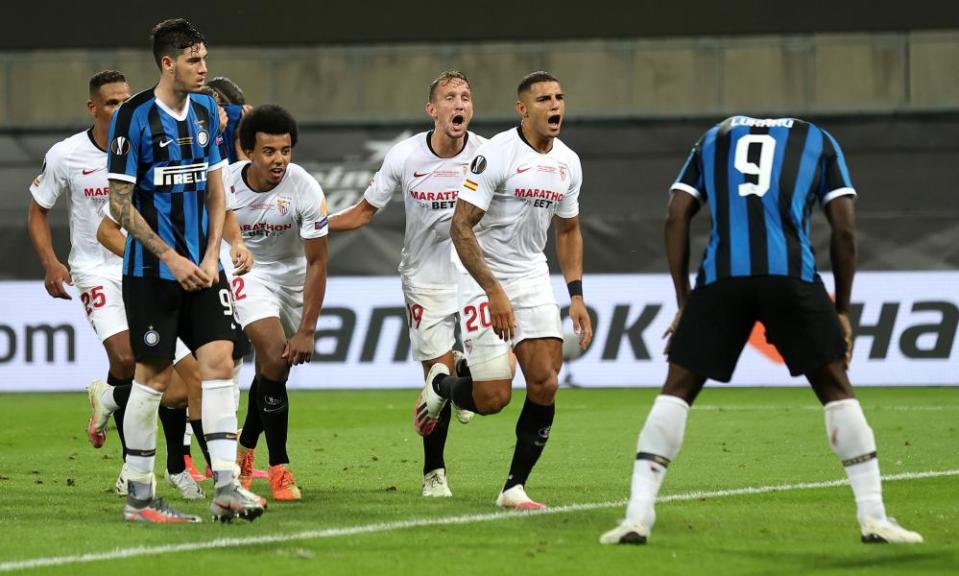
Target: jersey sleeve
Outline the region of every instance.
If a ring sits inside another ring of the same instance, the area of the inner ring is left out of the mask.
[[[68,189],[69,185],[66,169],[66,156],[63,144],[57,144],[48,151],[44,159],[40,174],[34,179],[30,187],[31,195],[38,205],[46,209],[52,208],[61,194]]]
[[[856,197],[857,193],[853,187],[842,151],[838,143],[830,133],[823,129],[824,140],[823,144],[822,171],[823,175],[821,187],[819,191],[819,198],[823,206],[837,197],[849,195]]]
[[[684,165],[676,179],[670,188],[670,192],[681,191],[688,193],[701,202],[705,202],[706,198],[706,190],[704,184],[702,166],[702,139],[691,150]]]
[[[579,204],[578,200],[582,183],[582,172],[581,163],[578,157],[574,157],[572,162],[568,165],[569,173],[569,185],[568,190],[560,202],[555,214],[562,218],[572,218],[579,215]]]
[[[327,203],[320,184],[309,174],[304,169],[301,174],[303,182],[298,197],[298,215],[300,223],[300,236],[304,239],[311,239],[326,236],[328,232]]]
[[[379,209],[384,207],[390,200],[393,194],[401,186],[403,164],[402,159],[403,155],[394,147],[387,154],[379,171],[375,174],[371,183],[364,193],[364,199],[373,206]]]
[[[128,103],[121,106],[114,114],[112,118],[109,132],[108,171],[108,179],[117,180],[133,183],[137,183],[139,161],[141,156],[140,145],[140,136],[143,129],[141,116],[134,113],[137,108]]]
[[[506,179],[508,168],[505,154],[495,148],[491,143],[479,147],[470,163],[469,171],[462,184],[458,196],[458,200],[463,200],[487,212],[495,192]]]
[[[112,215],[109,202],[103,202],[97,211],[99,217],[101,221],[104,219],[109,219],[112,223],[117,223],[116,219]]]
[[[226,168],[223,172],[223,184],[225,196],[225,210],[231,211],[235,210],[237,206],[236,193],[236,182],[241,177],[242,167],[245,163],[234,163]]]

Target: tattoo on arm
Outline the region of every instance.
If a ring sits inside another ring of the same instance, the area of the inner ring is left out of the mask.
[[[451,225],[451,237],[456,250],[464,266],[471,275],[486,292],[492,289],[497,283],[485,260],[473,228],[482,218],[486,214],[483,210],[465,201],[461,201],[456,203]]]
[[[132,198],[134,187],[133,183],[115,180],[110,180],[110,208],[113,218],[135,238],[157,257],[172,249],[156,234],[138,211],[133,205]]]

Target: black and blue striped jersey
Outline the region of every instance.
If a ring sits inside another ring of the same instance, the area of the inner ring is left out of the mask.
[[[189,94],[184,109],[178,113],[172,110],[156,98],[152,88],[136,95],[122,105],[112,119],[109,138],[108,179],[134,183],[133,204],[155,232],[178,253],[199,265],[207,248],[208,218],[206,207],[208,174],[226,165],[226,159],[221,157],[218,109],[213,97],[195,93]],[[129,276],[175,280],[174,276],[163,263],[131,235],[127,237],[123,273]]]
[[[734,115],[708,130],[695,145],[671,190],[687,192],[708,205],[712,216],[712,232],[698,273],[697,286],[709,284],[721,278],[769,275],[791,276],[811,283],[817,276],[814,252],[809,240],[810,211],[817,200],[822,206],[840,196],[856,194],[840,147],[832,135],[811,123],[792,118],[762,119]]]

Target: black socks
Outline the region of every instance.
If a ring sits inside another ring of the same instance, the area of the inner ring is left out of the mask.
[[[516,425],[516,432],[517,440],[508,478],[503,490],[505,491],[517,485],[525,485],[534,466],[542,453],[548,439],[555,412],[555,404],[545,406],[534,403],[527,397]]]
[[[289,463],[286,447],[288,434],[289,420],[289,406],[285,380],[279,381],[270,380],[261,375],[257,379],[257,392],[256,397],[257,407],[268,448],[270,466]]]

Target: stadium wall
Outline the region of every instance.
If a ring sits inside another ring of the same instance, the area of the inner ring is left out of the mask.
[[[959,385],[959,290],[959,272],[876,272],[857,275],[851,317],[856,338],[850,377],[857,386]],[[339,277],[330,279],[323,313],[317,330],[314,361],[293,369],[288,386],[295,389],[380,388],[414,388],[422,385],[422,370],[411,358],[404,303],[398,277]],[[675,314],[673,288],[667,274],[585,275],[586,299],[595,327],[595,341],[583,355],[566,363],[559,377],[563,386],[582,387],[633,386],[654,387],[662,385],[666,369],[661,336]],[[102,346],[89,326],[79,301],[49,300],[40,281],[0,282],[0,391],[80,390],[90,381],[104,376],[108,364]],[[762,326],[756,326],[741,359],[731,385],[803,386],[803,378],[792,378],[773,347],[766,343]],[[555,276],[552,284],[559,303],[568,302],[562,277]],[[245,386],[252,380],[252,369],[248,361],[239,382]],[[831,291],[832,277],[825,273],[824,282]],[[576,350],[573,336],[564,348]],[[523,386],[522,374],[517,374],[517,385]],[[570,322],[565,318],[566,331],[571,334]]]
[[[528,42],[416,43],[365,45],[322,45],[306,47],[211,47],[210,76],[226,75],[240,83],[252,103],[278,103],[288,107],[300,122],[332,124],[418,121],[421,117],[429,81],[443,69],[460,68],[474,80],[474,95],[479,116],[488,121],[512,119],[516,84],[524,74],[537,69],[548,69],[562,79],[574,116],[580,119],[680,117],[725,115],[746,109],[765,114],[880,113],[959,109],[959,30],[853,33],[723,37],[633,38],[532,41]],[[158,71],[147,49],[112,48],[0,52],[0,128],[17,129],[72,126],[86,123],[86,82],[90,75],[105,68],[116,68],[127,74],[135,91],[154,85]]]

